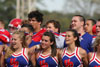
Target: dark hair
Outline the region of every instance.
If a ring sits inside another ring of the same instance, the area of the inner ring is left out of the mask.
[[[21,25],[25,24],[29,24],[29,20],[22,20]]]
[[[32,18],[30,19],[35,18],[36,18],[37,21],[42,23],[43,21],[43,14],[38,11],[33,11],[28,14],[28,18]]]
[[[83,21],[85,26],[85,20],[84,16],[80,15],[75,15],[73,16],[78,16],[80,21]]]
[[[99,21],[100,21],[100,19],[96,20]]]
[[[51,46],[51,55],[52,57],[56,56],[56,51],[57,53],[56,48],[56,43],[54,34],[51,32],[46,32],[42,35],[45,36],[51,37],[50,38],[50,42],[54,42],[53,43]]]
[[[28,24],[23,24],[21,27],[21,28],[26,27],[32,32],[34,31],[34,27],[33,29],[32,25]]]
[[[97,22],[93,19],[86,19],[92,21],[92,25],[95,25],[96,23]]]
[[[60,29],[61,25],[60,25],[59,21],[53,20],[49,20],[48,22],[47,20],[46,27],[49,23],[53,23],[54,27],[57,28],[58,28],[58,33],[60,33]]]
[[[65,32],[71,31],[72,32],[74,37],[77,37],[77,40],[75,42],[75,46],[80,47],[79,35],[76,30],[72,29],[69,29]]]

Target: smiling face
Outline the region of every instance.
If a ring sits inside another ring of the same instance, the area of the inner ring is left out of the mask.
[[[42,49],[47,49],[52,47],[50,46],[54,43],[50,41],[50,37],[48,36],[44,36],[44,34],[42,38],[41,45]]]
[[[72,19],[71,25],[70,26],[71,28],[77,30],[75,31],[81,32],[79,31],[84,29],[83,28],[85,21],[83,20],[85,20],[83,16],[74,16]]]
[[[13,34],[12,36],[11,45],[13,48],[14,49],[19,49],[17,48],[22,47],[22,41],[18,34]]]
[[[78,38],[73,36],[73,32],[69,31],[67,31],[66,34],[65,38],[66,44],[70,45],[71,44],[75,44],[75,42],[77,39]]]
[[[81,23],[78,16],[74,16],[72,19],[71,26],[71,28],[77,30],[81,27]]]

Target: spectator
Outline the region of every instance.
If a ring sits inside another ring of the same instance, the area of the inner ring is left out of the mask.
[[[34,29],[33,35],[34,34],[32,37],[32,40],[36,42],[40,42],[41,39],[43,34],[46,30],[41,28],[41,25],[43,21],[43,14],[38,11],[33,11],[29,13],[28,16],[29,24],[31,24]]]
[[[60,25],[59,21],[53,20],[49,20],[48,22],[47,20],[46,26],[46,30],[49,31],[53,32],[55,36],[56,42],[57,49],[58,48],[64,48],[64,43],[65,37],[61,35],[60,34]]]
[[[88,67],[88,62],[87,55],[86,51],[82,48],[80,46],[79,36],[76,30],[70,29],[66,31],[65,41],[67,45],[67,47],[62,50],[62,54],[60,55],[62,55],[62,59],[63,65],[65,67],[82,67],[80,66]],[[82,65],[82,63],[83,63],[83,64]]]
[[[91,35],[96,35],[96,30],[94,27],[96,23],[97,22],[93,19],[88,19],[85,24],[85,31],[89,33]],[[95,31],[93,30],[95,29]]]
[[[10,47],[9,47],[5,45],[2,47],[4,48],[3,51],[5,51],[4,58],[1,59],[6,63],[4,65],[3,63],[1,67],[7,66],[8,67],[13,67],[17,66],[22,67],[27,67],[29,64],[29,60],[33,60],[31,59],[31,55],[34,51],[35,50],[34,47],[28,48],[27,49],[27,45],[25,43],[25,33],[22,31],[15,31],[12,35],[12,40],[10,44]]]
[[[58,66],[62,67],[62,63],[61,65],[62,62],[60,61],[61,59],[61,54],[60,56],[59,51],[56,47],[55,37],[53,33],[51,32],[45,32],[42,37],[41,43],[40,47],[41,46],[40,50],[38,50],[38,53],[37,51],[35,57],[34,55],[35,59],[33,59],[33,63],[36,67],[36,63],[37,61],[37,66],[42,67],[44,66],[49,67],[58,67]],[[36,62],[35,60],[36,58]]]
[[[12,19],[8,25],[9,29],[9,31],[11,34],[15,31],[21,28],[21,24],[22,20],[20,19],[14,18],[16,19]]]
[[[41,44],[39,43],[41,42],[36,42],[32,40],[33,33],[34,29],[33,29],[32,25],[28,24],[24,24],[22,25],[20,30],[24,31],[26,35],[26,43],[29,48],[35,45]]]
[[[92,36],[89,34],[85,32],[84,28],[85,22],[85,18],[83,16],[79,15],[74,15],[76,16],[73,16],[71,24],[71,28],[74,29],[79,33],[80,37],[80,43],[81,47],[87,51],[88,54],[90,52],[93,51],[92,44]]]

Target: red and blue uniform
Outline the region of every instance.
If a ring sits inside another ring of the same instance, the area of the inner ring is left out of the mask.
[[[28,67],[29,63],[29,60],[27,55],[26,54],[26,48],[23,48],[21,52],[17,54],[13,53],[11,56],[6,59],[6,61],[7,67]]]
[[[45,31],[46,33],[46,29],[42,29],[38,32],[33,34],[35,35],[32,36],[32,40],[35,42],[40,42],[41,39],[43,34],[44,34]]]
[[[74,52],[73,53],[69,53],[65,50],[68,48],[64,48],[64,52],[62,56],[62,60],[63,64],[64,67],[77,67],[81,65],[82,63],[79,53],[79,49],[80,48],[76,47]]]
[[[89,67],[100,67],[100,58],[99,60],[96,56],[96,53],[93,53],[92,57],[89,61]]]
[[[40,52],[38,57],[37,60],[37,65],[40,67],[58,67],[58,62],[57,57],[51,57],[50,54],[44,55],[43,56],[42,52]]]
[[[91,35],[86,32],[84,35],[81,35],[81,33],[79,38],[80,42],[80,46],[84,49],[85,49],[87,53],[92,52],[93,52],[92,43],[93,39],[92,35]],[[67,45],[64,41],[64,47],[67,47]]]
[[[35,45],[41,44],[40,43],[41,39],[43,34],[44,34],[45,31],[46,33],[46,29],[42,28],[44,29],[41,29],[39,32],[35,33],[37,32],[33,33],[34,35],[32,37],[32,42],[29,44],[28,48],[29,46],[29,48]]]

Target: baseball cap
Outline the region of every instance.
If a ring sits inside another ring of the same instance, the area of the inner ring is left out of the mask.
[[[3,29],[0,29],[0,41],[2,41],[4,43],[9,43],[10,39],[10,34],[7,30]]]
[[[10,27],[14,27],[19,29],[20,27],[21,29],[21,24],[22,20],[17,18],[15,18],[11,20],[8,26]]]

